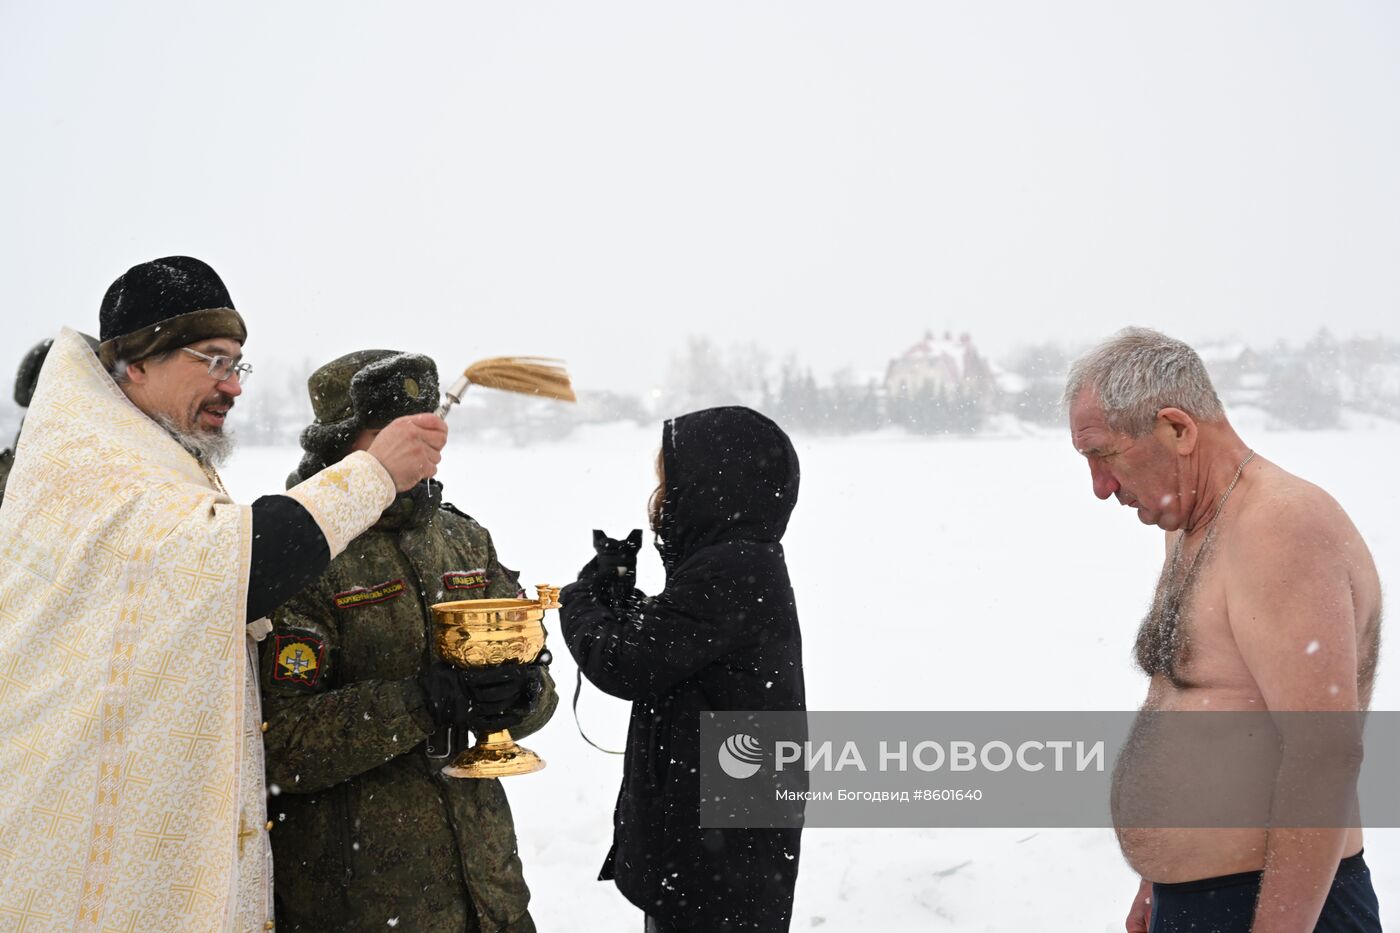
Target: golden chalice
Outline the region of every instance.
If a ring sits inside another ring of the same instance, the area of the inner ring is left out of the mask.
[[[544,646],[545,634],[542,621],[547,610],[559,608],[557,587],[541,584],[536,586],[538,598],[469,600],[440,603],[432,606],[436,627],[436,643],[440,657],[459,667],[482,667],[509,662],[529,663],[536,660]],[[463,778],[493,778],[531,773],[544,767],[544,761],[534,752],[516,744],[506,729],[478,736],[477,744],[459,754],[442,772],[448,776]]]

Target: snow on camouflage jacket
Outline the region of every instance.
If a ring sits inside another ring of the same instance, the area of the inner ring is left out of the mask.
[[[516,575],[499,564],[489,532],[473,520],[440,502],[440,487],[435,483],[398,499],[376,526],[355,540],[318,581],[274,613],[274,631],[261,645],[261,677],[268,723],[265,738],[270,800],[278,930],[386,930],[388,924],[413,931],[534,931],[511,812],[499,781],[442,777],[421,746],[434,727],[413,677],[433,659],[431,603],[461,598],[510,598],[520,594]],[[544,693],[524,723],[510,731],[518,738],[547,723],[558,701],[547,672]]]

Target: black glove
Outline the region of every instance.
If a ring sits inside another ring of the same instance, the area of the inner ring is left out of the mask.
[[[593,532],[593,543],[596,556],[585,569],[585,574],[592,568],[591,585],[600,602],[609,608],[620,609],[633,600],[635,592],[637,554],[643,541],[641,529],[634,529],[625,539],[612,539],[596,528]]]
[[[543,671],[549,660],[546,652],[542,652],[542,659],[527,665],[511,662],[485,667],[464,669],[459,671],[469,701],[467,724],[477,736],[510,728],[524,721],[534,709],[544,690]]]
[[[466,730],[471,701],[461,676],[464,671],[444,661],[437,661],[414,678],[425,696],[427,709],[434,722],[440,729],[450,727]]]

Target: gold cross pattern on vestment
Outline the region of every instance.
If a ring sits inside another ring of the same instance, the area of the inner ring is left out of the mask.
[[[247,839],[258,835],[257,830],[248,828],[245,818],[240,814],[240,829],[238,835],[238,853],[240,858],[242,857],[245,843]]]

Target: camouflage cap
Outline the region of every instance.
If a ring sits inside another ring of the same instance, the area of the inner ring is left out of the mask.
[[[434,411],[439,403],[439,383],[435,362],[425,355],[389,350],[361,350],[342,356],[318,368],[308,379],[308,389],[315,419],[301,434],[301,445],[306,453],[296,477],[306,478],[342,456],[354,437],[363,429],[382,428],[397,417]]]
[[[435,410],[439,402],[438,377],[434,362],[424,355],[387,350],[362,350],[341,357],[317,369],[308,380],[308,388],[317,424],[332,425],[353,417],[364,427],[381,427],[398,417]]]

